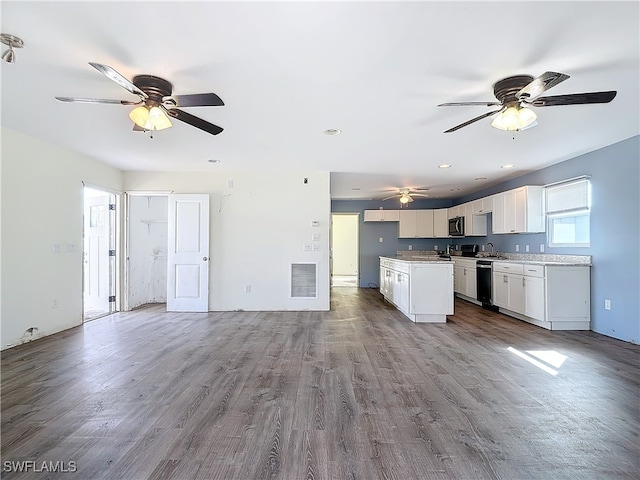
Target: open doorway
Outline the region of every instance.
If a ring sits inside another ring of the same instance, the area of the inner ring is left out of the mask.
[[[338,287],[343,286],[350,287],[359,287],[359,213],[332,213],[331,238],[331,287]]]
[[[116,256],[117,243],[116,238],[116,212],[117,196],[113,193],[102,190],[97,187],[89,187],[85,185],[84,189],[83,282],[83,321],[89,321],[113,313],[117,307],[116,303],[117,279]]]
[[[167,259],[168,193],[158,192],[133,193],[129,192],[126,196],[127,202],[127,219],[126,262],[125,310],[130,310],[152,304],[164,304],[167,300]]]

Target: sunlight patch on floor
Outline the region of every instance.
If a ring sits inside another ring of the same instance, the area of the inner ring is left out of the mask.
[[[508,347],[508,351],[523,359],[531,364],[552,375],[556,376],[559,372],[548,365],[550,365],[556,368],[560,368],[564,362],[569,357],[554,351],[530,351],[522,352],[512,347]]]

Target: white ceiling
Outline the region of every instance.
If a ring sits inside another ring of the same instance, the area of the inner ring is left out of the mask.
[[[17,63],[1,65],[3,125],[90,156],[124,170],[165,171],[273,171],[293,169],[331,172],[332,198],[380,198],[389,194],[381,190],[396,187],[428,187],[433,198],[454,198],[640,134],[639,61],[639,2],[193,2],[1,2],[1,31],[22,37],[26,47],[16,51]],[[71,104],[55,101],[54,96],[137,99],[88,65],[89,61],[110,65],[129,79],[142,73],[160,76],[173,82],[175,94],[216,92],[227,106],[184,109],[226,129],[215,137],[176,120],[173,128],[150,135],[132,131],[126,105]],[[546,71],[560,71],[572,77],[544,95],[617,90],[619,95],[609,104],[536,108],[538,126],[514,135],[491,128],[489,118],[447,135],[442,132],[494,107],[435,107],[439,103],[457,101],[493,101],[492,85],[497,80],[515,74],[539,75]],[[322,134],[329,127],[343,130],[339,137]],[[516,166],[509,171],[499,167],[508,162]],[[447,170],[437,168],[443,162],[453,165]]]

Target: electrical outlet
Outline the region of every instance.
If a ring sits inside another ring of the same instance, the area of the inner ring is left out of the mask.
[[[54,309],[58,308],[58,303],[57,299],[53,299],[51,305],[53,306],[50,308]]]
[[[515,246],[515,251],[518,252],[520,251],[519,245],[517,243]]]
[[[251,286],[252,285],[248,284],[246,286],[245,284],[244,291],[246,293],[251,293]]]
[[[408,248],[409,251],[412,251],[412,245],[409,245]]]
[[[379,243],[383,243],[383,237],[379,237]]]
[[[529,244],[525,245],[525,252],[529,252],[530,248],[529,250],[529,245],[527,245]]]
[[[545,248],[544,244],[540,244],[540,252],[543,253]]]
[[[433,248],[436,252],[438,249],[438,245],[434,245],[434,248]]]
[[[483,245],[485,244],[481,245],[481,251],[484,252],[485,250],[485,245]]]
[[[319,243],[318,242],[314,242],[313,245],[313,251],[320,251],[321,248]]]
[[[611,300],[609,299],[605,299],[604,302],[604,306],[605,310],[611,310]]]
[[[311,251],[312,247],[310,243],[304,243],[303,248],[303,250],[309,252],[307,251]]]

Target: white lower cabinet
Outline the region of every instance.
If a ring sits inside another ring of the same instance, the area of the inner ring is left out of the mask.
[[[446,315],[453,314],[453,263],[444,261],[428,262],[397,260],[384,257],[380,257],[380,291],[388,302],[392,303],[406,316],[414,322],[435,323],[446,323]]]
[[[477,299],[477,274],[476,259],[454,258],[454,292],[458,294],[469,298],[475,300]]]
[[[586,265],[551,265],[508,263],[494,262],[492,288],[494,305],[499,307],[501,312],[551,330],[590,330],[590,267]]]
[[[524,315],[539,321],[545,321],[545,289],[544,266],[540,265],[531,265],[525,264],[523,267],[524,297],[525,301],[524,310]]]
[[[493,279],[493,305],[518,313],[524,314],[525,297],[524,292],[524,285],[522,271],[522,264],[505,264],[494,262],[492,275]]]

